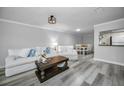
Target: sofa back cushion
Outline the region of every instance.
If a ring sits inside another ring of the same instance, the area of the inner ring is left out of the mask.
[[[10,56],[14,56],[27,57],[29,53],[30,49],[28,48],[26,49],[9,49],[8,52],[9,57]]]
[[[69,52],[69,53],[73,52],[74,49],[73,46],[58,46],[58,51],[61,53],[65,53]]]
[[[36,48],[25,48],[25,49],[10,49],[8,50],[8,56],[20,56],[20,57],[34,57],[34,56],[38,56],[40,55],[46,53],[46,55],[49,55],[49,56],[54,56],[54,55],[57,55],[57,51],[54,49],[49,47],[36,47]],[[67,49],[65,48],[65,49]],[[32,49],[33,49],[33,50]],[[65,50],[66,51],[66,50]]]

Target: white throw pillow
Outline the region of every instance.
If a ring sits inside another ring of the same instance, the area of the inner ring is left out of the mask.
[[[42,52],[42,51],[41,47],[36,47],[36,56],[39,56]]]
[[[22,50],[16,49],[9,49],[8,51],[8,55],[11,56],[19,56],[21,51]]]
[[[21,49],[19,56],[23,57],[27,57],[29,53],[30,49],[28,48],[26,49]]]
[[[66,46],[59,46],[59,52],[63,53],[67,52],[67,50]]]

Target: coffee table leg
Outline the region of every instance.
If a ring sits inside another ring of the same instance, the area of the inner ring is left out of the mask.
[[[65,61],[65,67],[68,67],[68,63],[69,62]]]
[[[45,76],[45,72],[43,71],[41,71],[41,79],[44,79],[45,78],[44,74]]]

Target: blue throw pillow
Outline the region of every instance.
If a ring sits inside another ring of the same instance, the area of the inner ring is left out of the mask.
[[[43,51],[44,53],[49,54],[50,54],[50,48],[48,47],[44,50]]]
[[[34,57],[36,52],[36,49],[31,49],[27,57]]]
[[[49,54],[50,54],[50,48],[48,46],[46,49],[46,53]]]

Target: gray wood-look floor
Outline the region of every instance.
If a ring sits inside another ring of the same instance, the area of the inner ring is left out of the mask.
[[[35,69],[27,72],[23,73],[10,77],[6,78],[4,74],[4,69],[0,69],[0,85],[3,86],[3,85],[8,86],[123,86],[124,84],[124,68],[123,66],[119,66],[117,65],[100,62],[97,62],[93,61],[92,56],[93,55],[89,55],[84,57],[83,56],[79,56],[79,61],[69,61],[69,67],[71,68],[59,74],[48,80],[43,83],[40,83],[37,78],[35,74]]]

